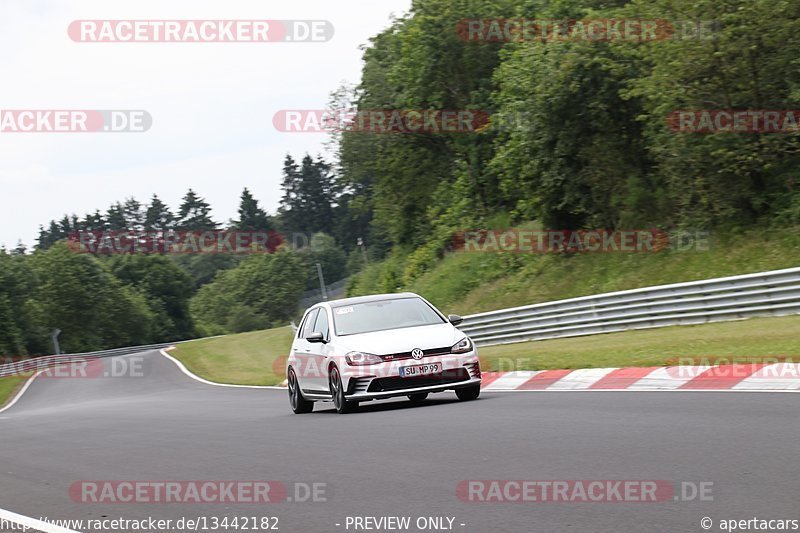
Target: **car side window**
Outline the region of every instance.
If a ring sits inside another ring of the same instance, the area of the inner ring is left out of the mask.
[[[308,313],[304,322],[301,329],[300,336],[302,338],[307,338],[314,330],[314,326],[318,312],[319,312],[319,308],[316,308]]]
[[[322,333],[324,339],[329,339],[329,322],[326,310],[324,308],[320,308],[313,331],[316,332]]]

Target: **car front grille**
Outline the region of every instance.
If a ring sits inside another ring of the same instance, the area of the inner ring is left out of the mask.
[[[377,378],[372,380],[367,392],[382,392],[431,386],[454,383],[465,381],[470,379],[470,375],[466,368],[462,368],[446,370],[441,373],[432,375],[405,378],[395,377]]]
[[[447,355],[451,354],[451,347],[444,347],[442,348],[436,348],[423,350],[423,357]],[[411,352],[403,352],[399,353],[380,356],[386,361],[393,361],[407,359],[412,359]]]

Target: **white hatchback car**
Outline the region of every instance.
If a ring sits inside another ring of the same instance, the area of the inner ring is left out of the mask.
[[[290,401],[293,412],[298,414],[312,412],[315,401],[332,401],[337,411],[342,414],[352,410],[362,401],[406,396],[413,401],[423,401],[429,393],[454,390],[460,400],[474,400],[480,395],[481,373],[477,351],[472,341],[455,327],[463,320],[454,314],[446,317],[425,299],[413,293],[399,293],[350,298],[320,303],[306,310],[293,342],[286,369]]]

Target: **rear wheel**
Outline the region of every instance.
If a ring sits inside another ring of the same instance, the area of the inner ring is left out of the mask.
[[[415,403],[424,401],[428,396],[428,393],[416,393],[408,395],[408,399],[413,402],[415,402]]]
[[[474,400],[478,398],[480,394],[480,384],[476,384],[468,387],[460,388],[455,391],[457,396],[459,400],[464,401],[469,401]]]
[[[337,367],[333,366],[330,372],[329,383],[331,394],[336,411],[340,414],[345,414],[353,411],[357,408],[358,404],[357,402],[347,401],[344,394],[344,389],[340,374]]]
[[[287,376],[290,404],[292,409],[295,414],[303,414],[311,412],[314,406],[314,402],[306,400],[302,395],[296,375],[293,369],[290,368]]]

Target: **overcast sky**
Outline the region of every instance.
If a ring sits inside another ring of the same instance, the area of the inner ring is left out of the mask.
[[[28,246],[34,245],[39,226],[68,213],[84,214],[132,195],[144,203],[154,192],[175,209],[189,186],[212,203],[214,217],[220,222],[235,217],[241,190],[246,185],[270,212],[274,212],[280,196],[280,175],[284,154],[323,153],[325,134],[275,132],[271,117],[280,109],[323,109],[330,93],[343,82],[359,82],[362,44],[410,8],[411,0],[298,0],[283,2],[259,0],[113,0],[1,0],[0,11],[0,109],[142,109],[152,114],[153,127],[145,133],[0,133],[0,242],[12,248],[20,237]],[[279,19],[322,19],[332,22],[336,35],[328,43],[75,43],[66,34],[70,22],[80,19]]]

